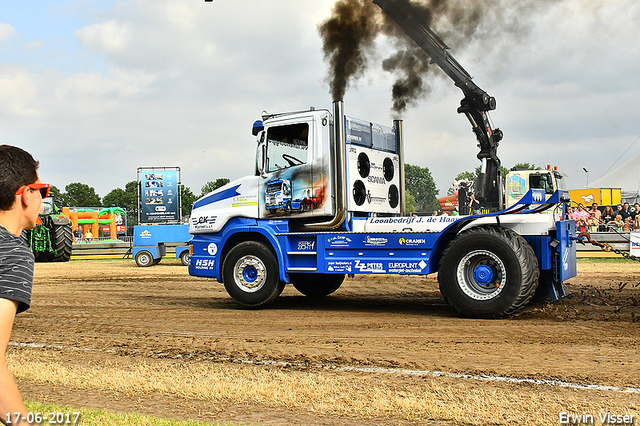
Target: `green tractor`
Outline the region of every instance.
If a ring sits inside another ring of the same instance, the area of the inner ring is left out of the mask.
[[[69,261],[72,251],[73,237],[71,223],[67,217],[63,215],[54,202],[54,197],[50,196],[43,200],[43,210],[39,215],[38,225],[32,230],[23,231],[22,236],[34,254],[36,262],[64,262]]]

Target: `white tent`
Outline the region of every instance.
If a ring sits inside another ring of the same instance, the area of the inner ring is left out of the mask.
[[[622,200],[632,203],[639,202],[640,196],[640,153],[639,153],[619,167],[601,178],[589,183],[588,188],[621,188]]]

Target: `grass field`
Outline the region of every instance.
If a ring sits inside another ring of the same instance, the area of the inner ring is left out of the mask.
[[[134,413],[116,413],[99,410],[80,409],[71,407],[65,407],[53,404],[47,404],[30,401],[26,401],[25,404],[31,413],[41,413],[43,420],[42,425],[59,424],[61,418],[63,424],[89,426],[119,426],[124,424],[134,426],[222,426],[224,425],[187,421],[177,421],[148,416],[141,415]]]

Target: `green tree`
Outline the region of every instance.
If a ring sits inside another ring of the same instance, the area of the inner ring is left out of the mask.
[[[416,203],[415,198],[412,194],[407,191],[405,191],[405,209],[407,213],[412,213],[416,212]]]
[[[190,187],[182,186],[181,193],[181,198],[182,214],[184,218],[190,216],[193,206],[193,205],[198,198],[191,190]]]
[[[102,202],[102,207],[119,207],[126,211],[126,223],[127,227],[132,227],[138,224],[138,200],[137,181],[131,181],[126,184],[124,189],[118,188],[114,189],[104,196]]]
[[[436,188],[435,182],[428,168],[407,164],[405,164],[405,179],[406,191],[410,193],[415,199],[415,203],[416,211],[431,211],[438,208],[437,196],[439,191]]]
[[[532,163],[525,162],[523,163],[518,163],[513,166],[512,169],[521,170],[541,170],[542,168]],[[502,176],[506,176],[506,172],[505,174]]]
[[[70,183],[65,188],[65,192],[61,194],[60,198],[61,198],[62,205],[72,207],[101,207],[101,202],[100,198],[96,193],[94,188],[82,183]]]
[[[127,215],[127,226],[135,226],[138,222],[138,196],[137,181],[132,181],[125,184],[125,189],[117,188],[108,193],[103,199],[102,202],[104,207],[119,207],[126,211]]]
[[[218,178],[217,180],[212,182],[212,181],[207,182],[202,188],[201,191],[201,196],[203,196],[229,183],[231,181],[227,178]]]
[[[124,189],[116,188],[103,197],[103,207],[120,207],[124,209],[127,202],[125,201],[128,195]]]
[[[59,200],[60,195],[61,197],[61,192],[56,186],[52,185],[51,184],[50,190],[50,194],[54,196],[55,198]]]

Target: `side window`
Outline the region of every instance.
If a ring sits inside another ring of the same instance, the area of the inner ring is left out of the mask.
[[[272,127],[267,130],[267,172],[271,172],[306,163],[308,151],[308,139],[309,125],[305,123],[303,124],[297,124]]]

